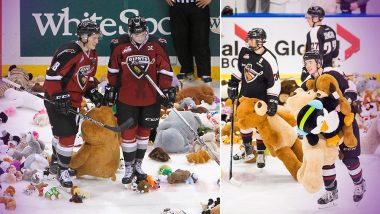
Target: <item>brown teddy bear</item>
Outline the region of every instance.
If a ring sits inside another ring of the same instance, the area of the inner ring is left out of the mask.
[[[0,197],[0,203],[4,203],[6,211],[7,210],[15,210],[16,208],[16,203],[14,199],[15,198],[9,197]]]
[[[121,139],[120,134],[111,131],[87,120],[83,122],[81,127],[84,143],[77,153],[73,154],[73,156],[70,165],[71,168],[76,170],[78,178],[84,175],[89,175],[97,177],[110,178],[114,181],[117,179],[115,173],[119,166],[120,156],[120,147]],[[87,115],[101,122],[110,126],[118,126],[111,107],[101,106],[103,107],[91,109]]]
[[[195,86],[186,88],[180,91],[179,92],[176,97],[176,102],[178,102],[183,99],[187,97],[191,97],[195,103],[196,105],[200,105],[202,100],[210,105],[212,105],[214,101],[214,90],[210,87],[206,85],[202,85],[200,86]]]
[[[167,162],[170,158],[170,157],[161,147],[157,147],[155,148],[149,153],[149,157],[154,160],[162,162]]]
[[[185,183],[186,181],[191,175],[190,171],[186,170],[177,169],[177,170],[169,175],[167,179],[169,184],[180,183]]]
[[[280,105],[284,105],[284,104],[288,98],[288,97],[292,96],[295,90],[299,87],[295,80],[283,80],[281,83],[281,90],[279,96],[279,103]]]
[[[211,159],[210,155],[204,150],[202,149],[197,152],[187,154],[186,157],[189,163],[196,163],[194,164],[204,163],[209,162],[207,161]]]
[[[282,161],[295,180],[297,180],[297,172],[300,167],[303,156],[301,143],[293,127],[296,126],[296,122],[294,118],[290,113],[278,111],[277,114],[272,117],[266,116],[267,106],[265,102],[254,98],[246,98],[244,97],[239,99],[240,103],[239,107],[237,109],[237,113],[239,120],[239,125],[241,129],[257,128],[257,129],[262,137],[265,144],[269,150],[272,156],[277,157]]]
[[[343,135],[344,139],[344,144],[348,147],[353,147],[357,146],[357,140],[353,132],[352,123],[354,119],[355,115],[351,111],[351,106],[349,102],[343,95],[339,87],[337,80],[332,76],[328,74],[324,74],[315,79],[316,83],[314,85],[314,91],[316,91],[317,97],[320,98],[329,97],[327,96],[334,95],[335,99],[339,99],[339,104],[340,112],[345,115],[344,120],[344,124],[342,128]],[[335,137],[327,139],[327,145],[330,146],[337,145],[340,139],[339,137]]]

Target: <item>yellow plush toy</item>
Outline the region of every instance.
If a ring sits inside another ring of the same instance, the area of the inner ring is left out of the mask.
[[[204,150],[202,149],[197,152],[187,154],[186,156],[189,163],[193,163],[198,164],[209,162],[207,161],[211,159],[210,155]]]
[[[73,155],[70,165],[71,168],[75,169],[77,173],[77,177],[80,177],[84,175],[89,175],[104,178],[111,178],[114,182],[116,179],[115,173],[119,166],[120,156],[120,148],[121,138],[118,133],[113,132],[87,120],[83,122],[81,127],[84,143],[77,153]],[[103,107],[92,109],[87,115],[105,124],[112,126],[117,126],[117,124],[111,107],[101,106]]]
[[[345,115],[344,120],[344,124],[342,128],[344,139],[344,144],[348,147],[353,147],[357,146],[357,140],[354,135],[353,130],[352,123],[354,119],[354,113],[351,112],[351,106],[347,99],[343,95],[339,87],[337,80],[332,76],[328,74],[323,74],[316,79],[315,90],[318,98],[323,98],[332,95],[337,99],[339,99],[340,112]],[[327,139],[327,145],[332,146],[336,145],[340,140],[338,136],[334,138]]]
[[[293,127],[297,124],[294,118],[290,113],[278,111],[277,114],[271,117],[267,116],[267,106],[265,102],[254,98],[243,98],[239,98],[240,104],[237,110],[237,114],[239,119],[239,125],[241,129],[257,128],[272,156],[277,157],[282,161],[295,180],[297,179],[297,172],[301,165],[301,161],[303,157],[301,142],[298,137]]]

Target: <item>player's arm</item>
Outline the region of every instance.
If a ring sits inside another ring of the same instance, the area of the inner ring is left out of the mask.
[[[111,54],[109,58],[108,67],[108,71],[107,76],[109,83],[107,83],[111,86],[116,87],[118,82],[119,73],[121,68],[120,55],[121,54],[118,47],[119,44],[118,39],[113,39],[111,42],[110,46]]]
[[[278,65],[276,60],[274,59],[276,58],[269,58],[268,61],[268,65],[267,69],[264,73],[267,81],[267,97],[266,102],[268,106],[268,110],[267,113],[269,116],[273,116],[277,112],[278,98],[279,95],[281,90],[281,86],[280,82]]]
[[[247,48],[243,47],[240,51],[239,53],[238,60],[238,70],[234,69],[232,71],[231,78],[231,82],[238,83],[241,81],[242,76],[244,72],[244,69],[245,65],[243,65],[243,57],[248,54],[249,54],[249,50]]]
[[[108,83],[105,87],[105,90],[102,104],[106,106],[113,106],[117,97],[117,93],[118,81],[122,81],[117,79],[119,78],[121,68],[120,55],[118,47],[119,44],[118,39],[113,39],[111,42],[110,47],[111,53],[108,64],[108,74],[107,72]]]
[[[62,87],[62,82],[65,81],[70,81],[65,79],[66,75],[73,69],[75,69],[75,58],[78,54],[75,50],[71,49],[58,49],[56,52],[54,57],[50,66],[47,70],[46,72],[45,89],[49,96],[52,96],[53,94],[62,93],[64,89]]]
[[[166,45],[166,40],[159,38],[157,42],[156,41],[157,46],[156,51],[156,61],[158,77],[158,82],[161,89],[167,89],[171,87],[172,85],[173,76],[173,72],[171,66],[169,56],[167,55],[166,48],[165,43]]]

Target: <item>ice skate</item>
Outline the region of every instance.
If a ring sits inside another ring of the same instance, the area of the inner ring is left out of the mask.
[[[331,191],[327,191],[317,200],[320,209],[322,209],[332,207],[337,205],[338,194],[338,190],[336,189]]]
[[[259,168],[264,168],[265,166],[265,156],[264,151],[258,151],[257,154],[257,158],[256,160],[258,169]]]
[[[134,172],[134,168],[132,164],[127,164],[129,165],[125,165],[125,174],[123,178],[122,177],[122,182],[127,189],[131,188],[131,186],[134,176],[135,178]]]
[[[253,147],[251,146],[246,146],[243,148],[237,153],[233,156],[234,161],[239,162],[244,162],[252,160],[254,158]]]
[[[134,166],[134,175],[135,175],[137,179],[137,183],[138,182],[142,180],[146,180],[147,176],[147,175],[142,169],[141,164],[142,166],[142,161],[138,160],[136,160]]]
[[[358,203],[359,202],[362,200],[363,196],[366,191],[366,183],[364,179],[361,184],[355,185],[354,193],[353,198],[354,202]]]
[[[69,170],[67,169],[63,170],[58,170],[57,179],[60,184],[61,188],[67,192],[70,192],[72,187],[73,187],[73,184],[70,177]]]

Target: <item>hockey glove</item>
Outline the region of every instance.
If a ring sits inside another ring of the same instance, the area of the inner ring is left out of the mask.
[[[115,102],[117,93],[115,87],[110,85],[106,85],[105,88],[105,93],[103,99],[103,105],[106,106],[113,106]]]
[[[62,93],[57,93],[52,96],[54,103],[54,104],[56,111],[62,114],[68,115],[71,108],[70,94],[69,94],[66,92],[60,92]]]
[[[162,92],[165,94],[166,98],[161,97],[160,99],[161,101],[161,105],[162,105],[166,108],[171,108],[175,105],[174,104],[176,97],[176,89],[175,87],[171,87],[167,89],[162,89]]]
[[[98,91],[97,87],[95,87],[89,90],[85,93],[85,97],[89,99],[93,102],[96,107],[100,107],[102,103],[103,97],[103,95]]]
[[[272,116],[274,116],[275,115],[277,111],[278,102],[278,98],[279,97],[275,96],[268,95],[267,98],[267,102],[266,102],[268,107],[267,114],[267,115]]]
[[[239,83],[235,81],[231,80],[228,83],[228,87],[227,91],[228,93],[228,97],[232,100],[234,100],[238,98],[238,89]]]

